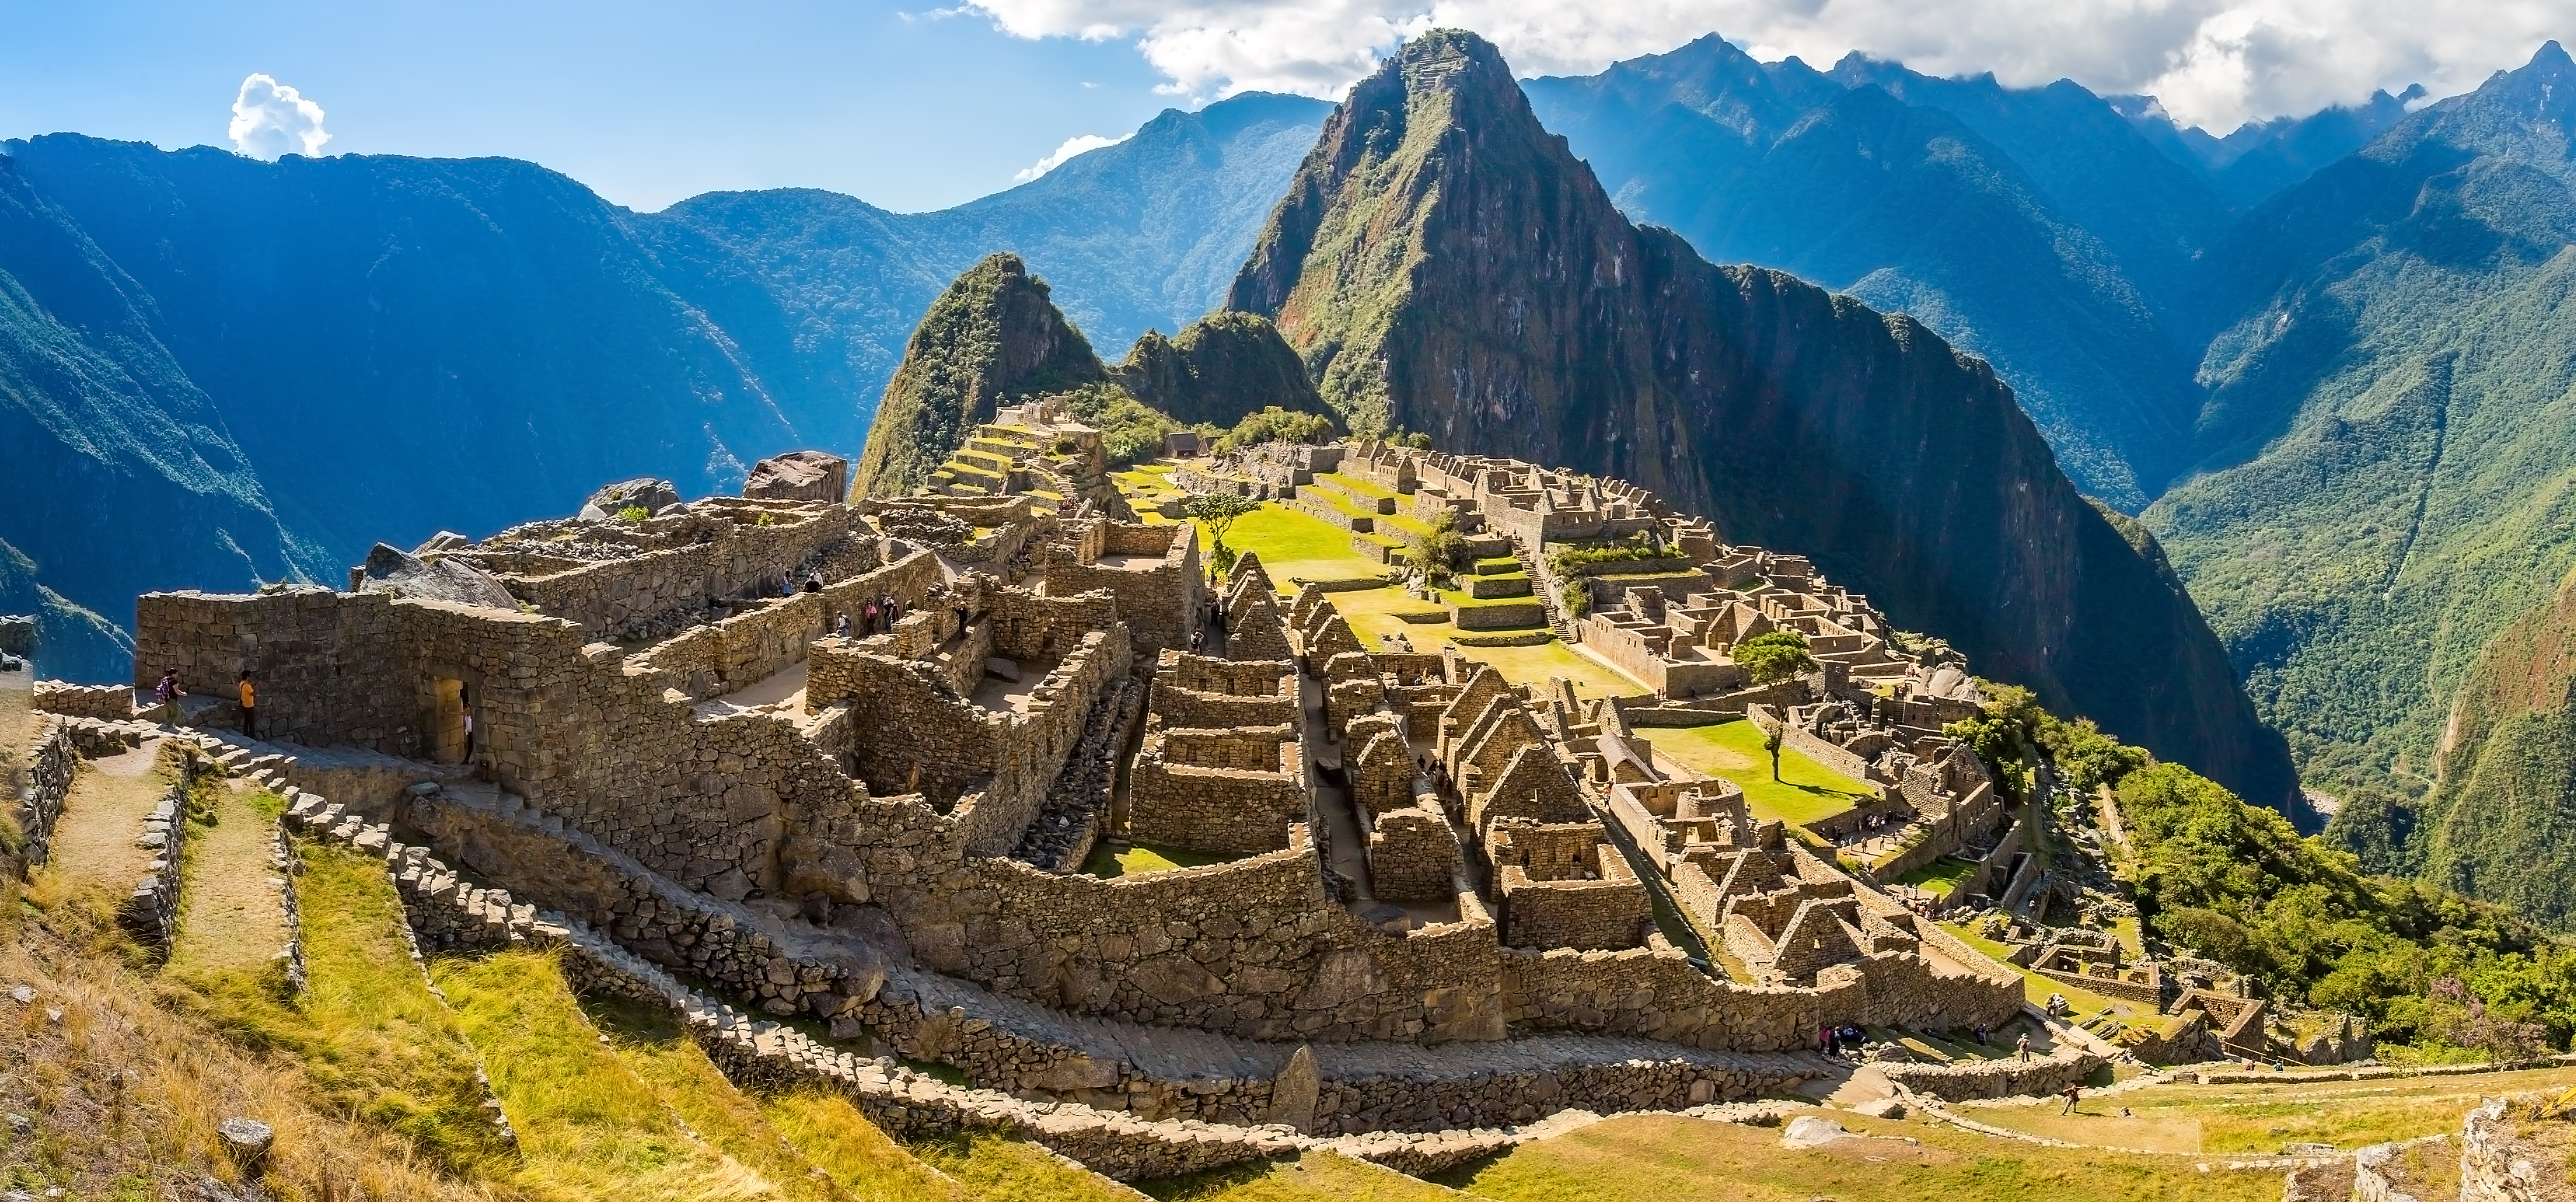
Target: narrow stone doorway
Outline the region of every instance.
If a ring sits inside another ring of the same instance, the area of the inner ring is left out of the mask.
[[[436,678],[433,683],[435,702],[435,716],[433,724],[434,758],[438,763],[453,764],[464,762],[467,751],[466,705],[463,681],[450,678]]]

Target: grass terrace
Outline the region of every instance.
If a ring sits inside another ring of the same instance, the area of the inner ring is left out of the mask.
[[[2192,1159],[2006,1142],[1925,1119],[1875,1120],[1844,1112],[1829,1116],[1863,1137],[1803,1150],[1782,1149],[1779,1130],[1669,1115],[1619,1116],[1434,1178],[1475,1197],[1501,1202],[1810,1202],[1821,1197],[1852,1202],[1920,1202],[1927,1199],[1989,1200],[2021,1198],[2063,1202],[2137,1202],[2160,1199],[2199,1202],[2276,1202],[2283,1184],[2279,1172],[2203,1172]]]
[[[1706,726],[1681,728],[1644,728],[1639,732],[1661,753],[1691,769],[1728,780],[1741,787],[1756,818],[1778,818],[1795,826],[1830,819],[1877,795],[1877,789],[1833,770],[1786,746],[1780,753],[1780,781],[1773,781],[1761,730],[1749,720],[1737,719]]]
[[[1975,863],[1955,856],[1946,856],[1898,877],[1895,883],[1919,889],[1936,898],[1947,898],[1975,869]]]
[[[2556,1067],[2465,1078],[2441,1077],[2235,1085],[2167,1085],[2079,1103],[2073,1114],[2060,1116],[2057,1107],[1964,1103],[1957,1110],[1971,1120],[2049,1138],[2116,1147],[2215,1155],[2272,1155],[2291,1142],[2328,1143],[2345,1149],[2436,1134],[2457,1138],[2465,1113],[2486,1097],[2525,1091],[2554,1095],[2576,1084],[2576,1067]]]

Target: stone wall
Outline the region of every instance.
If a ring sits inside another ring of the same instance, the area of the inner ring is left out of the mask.
[[[508,591],[542,613],[578,624],[592,638],[617,639],[675,615],[705,609],[710,603],[754,595],[777,595],[790,572],[844,542],[873,543],[875,533],[855,524],[852,511],[842,506],[775,506],[738,502],[755,507],[733,512],[720,509],[646,522],[646,531],[659,531],[658,523],[686,524],[691,535],[705,540],[544,574],[522,574],[505,555],[473,551],[453,553],[493,570]],[[774,524],[756,524],[764,512]]]
[[[1127,623],[1137,658],[1149,662],[1165,648],[1189,648],[1199,618],[1203,573],[1198,554],[1195,522],[1153,526],[1106,522],[1100,524],[1103,555],[1153,557],[1159,564],[1056,563],[1048,567],[1044,586],[1049,595],[1076,595],[1104,589],[1116,598],[1118,615]]]
[[[907,610],[917,610],[944,581],[937,556],[918,551],[900,561],[827,587],[823,591],[767,600],[747,612],[693,628],[652,647],[629,660],[633,670],[656,673],[662,685],[701,700],[726,694],[767,678],[805,659],[809,645],[832,632],[841,616],[848,616],[856,629],[868,602],[890,594]]]
[[[184,812],[184,786],[175,786],[148,814],[137,843],[149,849],[155,857],[118,911],[120,925],[157,957],[167,957],[177,933],[182,858],[187,825]]]
[[[828,756],[782,717],[749,712],[702,720],[682,696],[665,694],[657,673],[634,671],[612,645],[587,643],[580,627],[555,618],[365,594],[293,589],[270,595],[149,594],[138,601],[138,641],[149,663],[177,665],[186,679],[230,679],[243,666],[260,674],[262,735],[312,745],[350,744],[408,758],[431,759],[437,679],[461,680],[473,697],[479,761],[494,780],[687,885],[734,897],[778,887],[778,844],[792,830],[830,824],[850,812],[859,791]]]
[[[1130,770],[1128,834],[1140,843],[1236,856],[1273,851],[1290,846],[1289,827],[1308,821],[1311,802],[1305,787],[1303,742],[1293,726],[1221,730],[1150,729]]]
[[[1650,904],[1641,884],[1631,873],[1600,880],[1531,881],[1522,867],[1503,868],[1496,888],[1501,897],[1504,944],[1518,948],[1622,949],[1639,946],[1650,915]]]
[[[31,703],[36,710],[73,717],[85,717],[119,721],[131,719],[136,715],[137,690],[124,685],[77,685],[57,680],[34,681]],[[228,690],[233,677],[226,676],[223,686]]]
[[[1402,902],[1436,902],[1453,900],[1459,892],[1464,865],[1460,843],[1454,828],[1436,806],[1426,805],[1377,813],[1367,835],[1366,852],[1372,895],[1379,900]]]
[[[25,849],[18,869],[47,862],[53,825],[61,812],[76,774],[77,754],[66,722],[40,715],[36,716],[26,752],[26,762],[12,812]]]

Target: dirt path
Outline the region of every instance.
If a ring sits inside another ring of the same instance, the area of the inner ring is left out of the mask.
[[[81,764],[52,838],[50,870],[68,894],[110,893],[119,897],[131,890],[150,864],[154,853],[134,845],[151,810],[166,794],[174,777],[158,767],[161,739],[147,739],[141,747]]]
[[[259,968],[285,948],[288,933],[278,876],[271,859],[276,828],[274,797],[228,780],[216,793],[216,824],[192,830],[183,887],[179,933],[171,964],[174,969],[218,971]]]

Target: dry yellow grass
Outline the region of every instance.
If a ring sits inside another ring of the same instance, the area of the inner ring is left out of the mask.
[[[220,787],[204,792],[205,812],[213,821],[192,828],[183,865],[180,932],[169,966],[173,972],[260,971],[283,949],[289,935],[271,856],[278,817],[284,800],[271,793]]]
[[[977,1196],[958,1182],[926,1164],[871,1124],[845,1097],[817,1089],[805,1089],[759,1100],[760,1113],[808,1162],[822,1169],[847,1195],[868,1202],[964,1202]]]
[[[1777,1130],[1670,1116],[1627,1116],[1533,1144],[1441,1180],[1496,1202],[1804,1202],[1821,1197],[1848,1202],[1920,1202],[1931,1199],[2045,1199],[2049,1202],[2275,1202],[2283,1191],[2282,1174],[2259,1172],[2201,1172],[2190,1158],[2056,1148],[1988,1137],[1921,1120],[1891,1122],[1838,1113],[1834,1118],[1855,1131],[1885,1138],[1841,1141],[1809,1150],[1784,1150]]]
[[[260,1182],[274,1197],[312,1199],[485,1200],[518,1196],[463,1180],[416,1144],[342,1106],[340,1097],[318,1089],[300,1057],[240,1044],[184,1007],[171,1007],[120,957],[95,954],[114,938],[79,910],[37,910],[25,919],[14,896],[0,899],[0,984],[30,986],[38,998],[24,1007],[0,997],[0,1105],[33,1120],[32,1135],[10,1141],[0,1156],[0,1186],[36,1191],[59,1186],[71,1197],[146,1198],[194,1196],[194,1183],[208,1176],[236,1183],[243,1175],[220,1154],[215,1128],[227,1116],[255,1117],[276,1129],[276,1146]]]
[[[914,1145],[914,1151],[922,1160],[964,1185],[980,1202],[1130,1202],[1134,1195],[1115,1183],[1062,1160],[1043,1147],[1017,1139],[986,1133]]]
[[[2576,1085],[2576,1067],[2504,1073],[2338,1082],[2210,1086],[2160,1086],[2080,1103],[2073,1115],[2059,1116],[2057,1106],[1959,1106],[1959,1114],[1983,1123],[2074,1142],[2228,1155],[2274,1154],[2290,1143],[2324,1143],[2346,1148],[2458,1132],[2465,1113],[2486,1096],[2525,1091],[2557,1091]],[[2119,1117],[2124,1106],[2132,1117]]]
[[[1260,1162],[1193,1176],[1143,1184],[1142,1191],[1162,1202],[1442,1202],[1470,1197],[1458,1191],[1413,1178],[1383,1167],[1331,1153],[1309,1152],[1296,1161]]]

